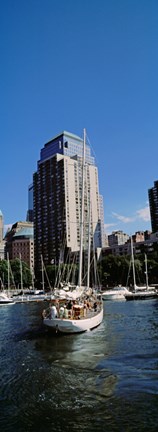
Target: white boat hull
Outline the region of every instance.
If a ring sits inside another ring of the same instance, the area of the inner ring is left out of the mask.
[[[132,294],[132,292],[125,295],[125,299],[128,301],[133,300],[145,300],[149,299],[158,298],[158,293],[153,290],[154,291],[149,291],[145,290],[147,291],[133,292]]]
[[[105,296],[103,292],[102,296],[103,300],[121,300],[125,299],[125,294],[105,294]]]
[[[91,330],[96,327],[100,325],[103,319],[103,309],[102,307],[101,311],[88,318],[74,319],[69,319],[53,318],[55,319],[49,318],[44,318],[43,321],[44,325],[53,330],[57,333],[69,333],[69,334],[85,332],[86,331]]]
[[[51,300],[51,296],[47,296],[46,293],[44,296],[43,294],[41,295],[35,294],[37,295],[30,295],[26,294],[28,295],[22,295],[16,296],[14,297],[15,303],[21,303],[38,302],[47,300]]]
[[[115,288],[111,290],[107,290],[103,292],[102,293],[102,299],[105,300],[125,300],[125,294],[128,294],[128,289],[127,289],[124,287],[120,288],[115,289]]]
[[[5,293],[0,293],[0,306],[6,305],[10,305],[15,304],[14,300]]]

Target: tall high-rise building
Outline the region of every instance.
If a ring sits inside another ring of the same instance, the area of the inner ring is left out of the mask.
[[[31,184],[30,186],[29,184],[28,191],[28,207],[26,220],[29,222],[33,222],[33,184]]]
[[[40,267],[41,257],[42,255],[45,265],[47,265],[54,261],[59,262],[61,255],[61,251],[65,251],[78,252],[80,247],[81,206],[82,186],[82,169],[83,147],[83,139],[77,136],[67,132],[63,132],[47,143],[44,146],[40,154],[40,159],[37,164],[37,171],[33,176],[33,198],[34,204],[33,208],[34,216],[34,245],[35,271]],[[86,144],[85,165],[84,198],[84,248],[87,249],[88,235],[88,222],[90,218],[91,232],[91,240],[95,249],[102,247],[102,222],[103,205],[101,213],[100,206],[100,200],[98,178],[98,171],[94,159],[91,155],[90,147]],[[89,219],[89,207],[91,210]]]
[[[157,231],[158,231],[158,181],[155,181],[154,183],[154,187],[153,187],[148,190],[149,204],[150,209],[151,223],[152,231],[153,233]]]

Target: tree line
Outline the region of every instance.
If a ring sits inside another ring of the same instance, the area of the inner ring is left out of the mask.
[[[97,269],[98,280],[97,284],[103,287],[110,287],[120,285],[129,286],[133,284],[132,268],[131,263],[131,256],[120,256],[108,255],[100,258],[97,264]],[[15,260],[10,260],[9,267],[9,273],[10,287],[15,288],[21,287],[21,276],[24,289],[32,286],[34,281],[35,287],[42,288],[42,279],[41,268],[37,273],[34,280],[32,278],[32,274],[27,264],[23,260],[20,264],[20,261],[17,257]],[[70,281],[77,285],[78,271],[78,264],[62,264],[59,270],[59,266],[53,264],[46,266],[44,277],[44,285],[46,290],[57,285],[60,280]],[[158,251],[155,251],[149,255],[147,260],[148,276],[149,285],[158,283]],[[144,284],[146,279],[145,257],[143,253],[135,256],[135,263],[136,279],[137,285]],[[3,259],[0,263],[0,288],[7,287],[8,285],[8,261]],[[91,270],[90,286],[95,285],[94,276],[94,270],[92,268]],[[86,276],[83,283],[86,284]],[[21,274],[21,266],[22,268],[22,277]]]
[[[125,256],[121,256],[107,255],[101,259],[98,265],[99,274],[102,287],[115,286],[120,284],[124,286],[129,286],[133,284],[133,278],[131,260],[131,255]],[[149,285],[158,283],[158,252],[156,251],[152,253],[147,257],[147,263],[148,277]],[[135,256],[134,260],[136,277],[137,285],[145,284],[146,279],[145,254],[140,254]]]

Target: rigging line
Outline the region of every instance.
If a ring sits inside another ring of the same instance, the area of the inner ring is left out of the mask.
[[[89,270],[90,271],[91,270],[91,266],[94,260],[94,256],[93,256],[90,263]],[[82,282],[84,282],[87,276],[88,270],[87,270],[82,280]]]
[[[128,283],[131,269],[132,260],[130,259],[128,272],[126,284],[126,287],[128,287]]]
[[[70,281],[70,277],[73,269],[73,266],[75,262],[75,254],[74,254],[72,262],[70,265],[70,268],[67,274],[66,281],[67,285]],[[70,256],[71,258],[71,253]]]
[[[94,155],[94,157],[98,165],[98,162],[96,154],[94,149],[92,145],[88,136],[87,134],[87,141],[89,145],[92,150],[92,152]]]
[[[44,262],[43,262],[43,267],[46,275],[46,278],[48,283],[48,285],[51,292],[52,288],[50,283]],[[43,261],[43,260],[42,260]]]
[[[9,268],[12,279],[13,285],[15,289],[16,287],[16,286],[13,272],[11,267],[11,263],[9,261]]]
[[[68,265],[69,255],[70,257],[70,252],[68,252],[66,258],[65,263],[64,261],[63,265],[61,273],[61,275],[60,275],[61,277],[60,280],[61,278],[60,282],[61,282],[64,275],[65,275],[66,265]],[[66,240],[65,242],[65,247],[66,245]]]
[[[61,257],[61,253],[63,254],[64,249],[65,251],[66,243],[66,238],[64,235],[64,240],[62,245],[61,243],[60,252],[59,259],[58,268],[55,280],[54,288],[56,287],[58,288],[61,281],[61,277],[63,272],[62,267],[62,266],[63,261],[60,259],[64,257]]]

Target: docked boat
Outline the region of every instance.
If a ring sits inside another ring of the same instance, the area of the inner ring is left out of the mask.
[[[142,287],[137,286],[136,282],[135,267],[134,258],[133,247],[132,236],[131,238],[131,255],[132,259],[133,279],[133,291],[129,291],[128,293],[125,293],[125,298],[127,301],[134,300],[146,300],[156,298],[158,298],[158,290],[154,287],[150,287],[148,283],[148,276],[147,261],[147,257],[145,253],[145,267],[146,281],[146,285]]]
[[[128,294],[129,290],[126,287],[122,286],[117,286],[112,289],[108,289],[102,292],[102,299],[105,300],[125,300],[125,294]]]
[[[15,302],[12,297],[11,297],[4,292],[0,292],[0,306],[5,305],[11,305],[15,304]]]
[[[10,294],[10,286],[9,269],[9,259],[8,261],[8,286],[7,290],[4,289],[4,285],[1,278],[0,279],[1,286],[0,297],[0,306],[5,305],[11,305],[15,303],[13,299]]]
[[[134,289],[136,290],[133,292],[129,292],[126,294],[125,295],[125,299],[129,301],[130,300],[146,300],[151,299],[158,298],[158,292],[153,286],[153,288],[151,287],[147,289],[148,288],[140,290],[139,287]]]
[[[88,248],[88,259],[87,282],[87,286],[83,288],[82,277],[83,246],[83,234],[84,212],[84,187],[85,165],[85,129],[84,132],[83,148],[82,171],[82,182],[81,215],[80,238],[80,246],[79,269],[78,287],[74,288],[71,293],[66,290],[63,290],[54,296],[49,307],[42,312],[43,323],[46,327],[56,332],[73,334],[88,331],[100,325],[103,319],[103,304],[101,294],[96,292],[89,287],[89,282],[90,262],[89,258],[90,254],[90,248]],[[89,226],[90,224],[90,208],[89,210]]]
[[[22,293],[24,294],[15,295],[14,298],[16,303],[22,303],[27,302],[25,303],[32,302],[38,302],[46,300],[50,300],[51,299],[51,295],[48,295],[42,291],[38,290],[33,291],[35,292],[31,292],[26,294]]]

